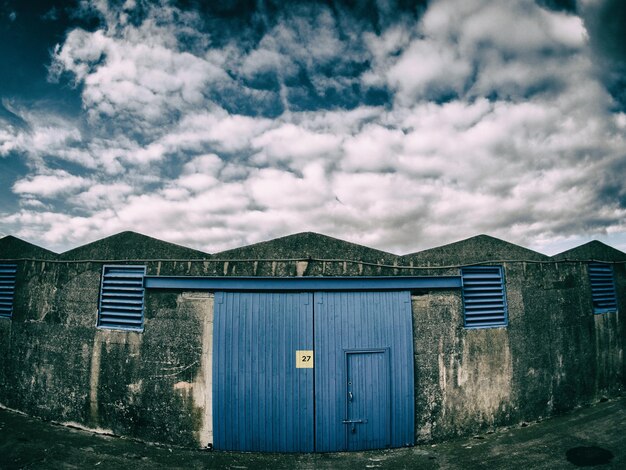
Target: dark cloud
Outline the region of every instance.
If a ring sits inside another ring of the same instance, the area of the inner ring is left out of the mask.
[[[6,107],[4,103],[0,102],[0,122],[3,121],[9,125],[26,132],[30,130],[30,127],[27,121]]]
[[[391,102],[392,92],[388,88],[384,87],[368,87],[365,92],[363,96],[363,104],[367,106],[389,106]]]
[[[51,0],[31,1],[26,2],[14,0],[3,3],[0,13],[14,12],[15,17],[14,21],[0,20],[0,96],[28,102],[43,100],[56,103],[56,108],[67,113],[77,113],[80,108],[80,93],[68,87],[57,87],[47,82],[47,66],[49,62],[50,52],[58,42],[63,40],[66,30],[70,26],[66,8],[55,8],[58,21],[52,20],[48,14],[60,2]],[[62,5],[71,8],[74,2],[63,2]]]
[[[624,63],[626,63],[626,4],[621,0],[605,0],[597,2],[589,3],[583,10],[583,18],[590,34],[591,43],[602,55],[608,59]]]
[[[624,48],[613,36],[624,37],[617,5],[548,0],[332,1],[264,1],[136,0],[82,0],[66,7],[52,1],[40,3],[30,15],[15,2],[5,3],[27,33],[16,39],[21,55],[37,52],[21,61],[14,55],[13,93],[0,110],[0,165],[4,166],[2,228],[62,249],[118,230],[142,228],[147,233],[166,235],[169,240],[213,251],[297,231],[315,230],[403,253],[485,231],[521,243],[547,244],[562,237],[607,231],[625,234],[623,184],[626,117],[609,108],[606,86],[618,99]],[[57,110],[45,93],[56,93],[65,107],[74,98],[74,115]],[[589,64],[590,48],[580,15],[584,16],[596,62],[596,70]],[[7,39],[15,30],[8,20],[1,25]],[[46,65],[57,82],[46,82]]]
[[[424,11],[427,1],[366,0],[362,1],[308,1],[292,2],[270,1],[265,2],[245,1],[214,2],[180,1],[175,3],[182,8],[199,12],[204,31],[210,36],[210,43],[214,48],[236,43],[237,50],[245,56],[256,51],[278,53],[289,63],[289,67],[263,68],[253,72],[244,70],[233,63],[228,70],[233,79],[245,87],[276,93],[275,99],[268,97],[268,93],[254,94],[239,90],[246,98],[253,100],[248,109],[231,97],[215,101],[229,110],[252,115],[276,116],[286,108],[296,111],[345,108],[352,109],[362,104],[380,104],[389,98],[389,90],[384,87],[360,87],[360,76],[369,69],[372,57],[365,44],[363,35],[367,33],[377,34],[395,24],[416,20]],[[339,45],[342,50],[328,51],[328,55],[317,54],[310,47],[323,40],[336,41],[330,46]],[[281,86],[287,87],[280,97]],[[287,99],[280,107],[280,99]],[[256,95],[261,101],[253,102]]]
[[[258,82],[253,82],[252,90],[247,87],[238,88],[234,85],[226,88],[213,90],[207,95],[213,102],[217,103],[227,111],[232,114],[236,114],[255,117],[275,118],[281,115],[285,110],[284,106],[276,86],[272,86],[268,89],[263,89]]]
[[[626,111],[626,2],[619,0],[603,0],[585,4],[581,11],[589,36],[591,46],[594,52],[594,58],[601,76],[607,88],[614,98],[621,109]]]
[[[622,209],[626,209],[626,184],[624,184],[624,175],[626,175],[626,154],[623,154],[611,161],[606,170],[599,173],[597,177],[598,196],[603,203],[609,205],[616,205]]]
[[[4,215],[12,213],[19,210],[20,197],[11,190],[13,183],[18,180],[26,176],[29,172],[29,168],[19,152],[12,152],[4,157],[0,157],[0,201],[2,201],[0,211],[0,215]]]
[[[215,44],[222,45],[234,37],[240,42],[248,42],[253,46],[260,41],[266,32],[284,20],[286,12],[303,9],[329,9],[346,32],[357,26],[359,29],[373,31],[378,33],[400,21],[416,21],[429,3],[427,0],[321,0],[314,1],[304,0],[286,2],[279,0],[260,1],[256,0],[235,0],[215,2],[208,2],[197,0],[179,0],[174,3],[185,10],[194,10],[199,12],[205,23],[206,30],[216,32]]]
[[[570,13],[577,13],[577,0],[536,0],[539,5],[548,9],[555,11],[560,11]]]

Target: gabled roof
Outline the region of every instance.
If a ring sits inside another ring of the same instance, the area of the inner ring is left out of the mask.
[[[156,259],[206,259],[211,258],[209,254],[196,250],[156,239],[145,235],[130,231],[125,231],[73,249],[59,255],[59,259],[76,260],[133,260]]]
[[[610,261],[626,261],[626,253],[616,249],[597,240],[592,241],[553,256],[553,259],[558,260],[587,260]]]
[[[465,265],[491,261],[518,260],[524,260],[541,261],[550,260],[550,257],[529,249],[483,234],[442,246],[406,255],[401,258],[401,264],[408,264],[412,261],[414,265],[433,266],[458,265]]]
[[[358,260],[370,262],[393,262],[398,256],[389,253],[313,232],[303,232],[222,252],[214,254],[214,258],[223,259],[302,259],[306,258],[323,259]]]
[[[11,235],[9,235],[0,239],[0,259],[19,259],[23,258],[40,259],[55,259],[58,255],[51,251],[25,241]]]

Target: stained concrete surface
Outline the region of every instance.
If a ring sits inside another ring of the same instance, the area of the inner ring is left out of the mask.
[[[0,469],[81,469],[86,468],[109,469],[200,469],[204,468],[227,469],[376,469],[478,469],[482,468],[497,469],[521,468],[536,469],[571,469],[580,467],[609,469],[626,468],[626,396],[539,422],[524,423],[471,437],[438,444],[418,446],[411,448],[350,453],[310,454],[270,454],[214,452],[147,444],[142,442],[95,433],[42,421],[0,408]]]
[[[419,444],[428,444],[565,412],[583,404],[617,396],[626,388],[626,323],[621,317],[626,308],[626,265],[619,263],[626,255],[597,241],[564,254],[570,261],[552,261],[549,257],[485,235],[402,257],[313,233],[303,233],[210,255],[126,231],[58,255],[11,237],[0,238],[0,259],[18,261],[12,319],[0,318],[0,403],[42,419],[72,422],[126,436],[166,444],[199,447],[211,441],[210,372],[210,300],[207,293],[150,288],[145,292],[144,332],[104,330],[96,327],[103,264],[145,264],[149,276],[327,276],[459,276],[458,266],[500,259],[505,272],[508,325],[500,328],[464,329],[462,293],[459,289],[418,291],[413,293],[415,424]],[[614,266],[619,311],[595,316],[586,260],[619,261]]]

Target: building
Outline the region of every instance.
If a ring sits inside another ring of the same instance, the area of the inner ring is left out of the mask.
[[[596,241],[551,257],[484,235],[418,253],[399,256],[313,233],[302,233],[212,255],[126,231],[58,255],[8,235],[0,241],[0,404],[34,416],[151,441],[225,450],[317,452],[399,447],[441,440],[544,417],[621,394],[625,384],[626,322],[619,320],[626,307],[626,254]]]

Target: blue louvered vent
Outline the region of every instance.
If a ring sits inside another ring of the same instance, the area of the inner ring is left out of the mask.
[[[14,264],[0,264],[0,317],[10,318],[12,316],[15,285],[17,266]]]
[[[502,266],[476,266],[461,268],[464,311],[464,326],[470,328],[479,328],[503,326],[507,326],[507,305]]]
[[[143,330],[144,293],[143,281],[146,271],[145,266],[104,266],[103,271],[98,320],[98,327],[120,329]]]
[[[611,265],[603,263],[592,262],[588,266],[592,295],[594,313],[598,314],[617,311],[617,306],[616,291],[614,282],[613,269]]]

